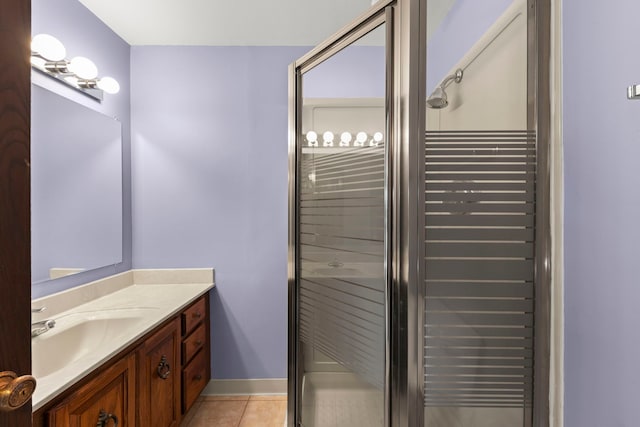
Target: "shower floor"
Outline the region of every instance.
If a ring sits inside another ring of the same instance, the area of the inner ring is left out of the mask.
[[[356,375],[349,373],[315,372],[305,374],[303,379],[302,418],[302,427],[382,427],[384,414],[384,396],[382,391],[361,380]]]

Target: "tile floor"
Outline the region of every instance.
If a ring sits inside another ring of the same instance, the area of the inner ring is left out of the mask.
[[[181,427],[284,427],[287,405],[286,396],[276,395],[259,396],[201,396],[187,414],[181,423]]]

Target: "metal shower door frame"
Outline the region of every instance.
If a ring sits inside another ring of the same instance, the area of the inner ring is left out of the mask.
[[[422,347],[424,308],[424,249],[422,234],[425,224],[423,210],[425,199],[423,184],[425,149],[424,145],[426,108],[426,9],[428,0],[380,0],[366,12],[289,67],[289,171],[288,310],[288,427],[298,427],[301,387],[300,378],[298,323],[298,275],[297,255],[299,250],[298,231],[299,206],[297,180],[301,155],[302,75],[343,49],[382,23],[387,23],[386,54],[387,82],[385,102],[388,149],[386,186],[387,222],[386,310],[385,427],[424,426],[423,398],[424,394]],[[550,184],[551,96],[550,92],[551,32],[551,0],[529,0],[529,28],[528,67],[529,129],[536,130],[537,140],[538,170],[536,184],[538,199],[536,210],[535,334],[533,427],[549,426],[551,283]]]
[[[425,110],[425,80],[426,0],[380,0],[365,13],[289,67],[289,171],[288,310],[289,327],[288,348],[288,427],[298,427],[300,418],[302,363],[299,359],[300,349],[298,328],[299,268],[297,257],[299,250],[299,210],[298,181],[302,143],[302,75],[342,50],[378,26],[386,23],[386,89],[385,104],[387,145],[385,198],[387,213],[386,226],[385,272],[386,276],[385,399],[385,426],[417,426],[422,424],[422,406],[423,385],[420,380],[419,342],[422,288],[420,260],[423,256],[423,247],[417,231],[423,228],[424,218],[418,213],[425,200],[420,181],[424,152]]]

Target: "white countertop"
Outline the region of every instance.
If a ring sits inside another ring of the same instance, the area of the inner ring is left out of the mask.
[[[181,277],[180,270],[147,270],[140,274],[139,270],[112,276],[119,284],[114,291],[113,282],[109,283],[109,278],[75,289],[33,301],[32,307],[53,306],[53,310],[48,309],[42,314],[34,315],[34,321],[45,319],[60,319],[64,329],[64,320],[81,316],[85,313],[105,313],[123,311],[127,309],[142,309],[143,314],[141,319],[118,330],[117,338],[95,348],[77,360],[48,375],[36,379],[37,386],[33,395],[32,406],[34,412],[108,360],[165,321],[178,313],[196,299],[214,287],[213,269],[198,271],[210,274],[200,274],[196,279],[199,283],[180,283],[182,278],[193,281],[195,275]],[[111,292],[93,299],[86,297],[89,286],[107,288]],[[85,295],[80,299],[89,300],[69,308],[69,300],[73,300],[74,296]],[[45,339],[49,333],[52,338],[56,332],[55,328],[32,340]],[[55,307],[68,309],[61,311]],[[189,273],[195,270],[183,270]],[[171,275],[161,274],[166,271]]]

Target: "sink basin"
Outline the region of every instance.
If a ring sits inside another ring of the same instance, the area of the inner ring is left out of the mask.
[[[45,333],[32,339],[32,353],[33,375],[37,378],[45,377],[84,357],[91,355],[95,350],[116,340],[137,324],[144,321],[146,315],[156,308],[132,308],[128,309],[118,309],[89,312],[74,313],[55,318],[56,326]]]

